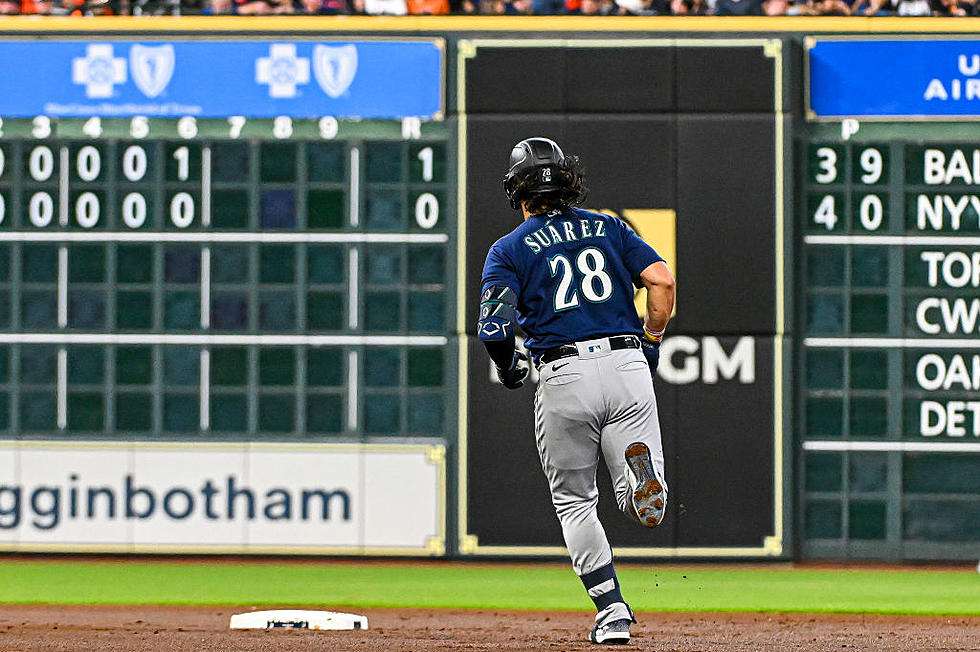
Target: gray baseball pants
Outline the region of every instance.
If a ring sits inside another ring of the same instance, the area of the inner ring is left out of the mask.
[[[626,476],[625,447],[638,440],[648,446],[659,476],[663,479],[664,461],[658,411],[648,364],[640,349],[609,350],[607,338],[578,343],[580,356],[562,358],[541,366],[535,398],[535,424],[537,447],[574,570],[581,576],[612,562],[612,552],[597,514],[598,493],[595,474],[601,449],[612,480],[619,509],[638,524]],[[588,353],[591,342],[600,342],[598,353]]]

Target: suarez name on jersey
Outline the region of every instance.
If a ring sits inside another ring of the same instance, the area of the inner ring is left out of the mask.
[[[577,225],[572,219],[560,221],[559,226],[549,223],[537,229],[530,235],[524,237],[523,242],[536,254],[553,245],[565,242],[573,242],[586,239],[601,237],[606,235],[604,220],[579,219]]]

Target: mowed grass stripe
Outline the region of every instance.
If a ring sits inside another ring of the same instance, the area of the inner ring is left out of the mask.
[[[575,575],[565,566],[556,564],[376,563],[259,563],[197,560],[176,562],[161,561],[21,560],[0,560],[0,602],[76,604],[209,604],[263,606],[479,608],[555,610],[589,610],[592,606]],[[864,613],[980,615],[980,575],[971,571],[912,569],[859,570],[745,566],[688,566],[622,565],[618,571],[627,599],[640,611],[846,612]]]

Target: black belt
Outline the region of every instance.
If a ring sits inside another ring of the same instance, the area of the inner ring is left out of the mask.
[[[578,356],[579,352],[578,347],[574,344],[563,344],[548,349],[541,353],[538,359],[538,364],[546,364],[562,358]],[[638,336],[632,335],[617,335],[608,337],[611,350],[634,349],[639,349],[641,344]]]

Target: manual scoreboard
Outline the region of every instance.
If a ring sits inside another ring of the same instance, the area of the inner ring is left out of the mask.
[[[453,262],[447,133],[444,123],[418,120],[250,119],[49,118],[3,119],[0,146],[0,428],[15,436],[151,437],[197,435],[240,437],[445,436],[450,407],[448,333],[452,307],[446,280]]]
[[[975,122],[939,122],[939,114],[972,111],[972,107],[938,103],[929,95],[959,54],[961,72],[972,44],[953,41],[866,42],[829,40],[810,44],[812,117],[833,122],[809,124],[797,150],[801,184],[798,195],[798,227],[801,232],[798,307],[802,344],[798,419],[803,451],[801,504],[803,549],[806,555],[907,558],[973,558],[970,543],[980,539],[980,336],[980,159]],[[908,48],[923,48],[935,56],[934,71],[842,100],[828,71],[850,71],[856,59],[875,66]]]

